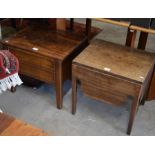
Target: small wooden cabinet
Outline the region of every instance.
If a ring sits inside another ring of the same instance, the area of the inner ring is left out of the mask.
[[[67,79],[71,79],[71,64],[72,60],[76,55],[80,53],[83,48],[87,45],[87,38],[83,36],[72,34],[71,32],[63,31],[53,31],[45,27],[38,26],[30,26],[25,28],[9,38],[1,41],[5,49],[8,48],[19,60],[20,66],[19,73],[40,80],[49,84],[54,84],[56,89],[56,96],[57,108],[62,109],[63,87],[63,82]]]
[[[96,39],[96,40],[92,41],[88,47],[79,55],[73,60],[72,69],[72,112],[74,115],[76,110],[76,106],[77,98],[76,100],[77,92],[77,81],[80,81],[81,88],[85,94],[95,99],[103,101],[115,105],[120,105],[124,104],[127,100],[131,102],[131,109],[128,126],[127,135],[131,133],[133,122],[135,115],[138,109],[139,104],[144,104],[145,99],[146,99],[150,84],[151,78],[152,78],[155,60],[155,54],[150,53],[115,44],[100,40]]]

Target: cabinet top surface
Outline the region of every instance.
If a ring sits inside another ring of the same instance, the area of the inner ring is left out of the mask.
[[[33,27],[27,27],[22,30],[18,32],[14,35],[6,39],[1,41],[4,44],[9,47],[12,47],[21,49],[40,54],[45,56],[52,57],[62,60],[66,57],[71,53],[72,53],[75,48],[81,43],[84,38],[79,36],[73,35],[72,33],[68,32],[53,31],[45,28]]]
[[[107,73],[132,80],[140,83],[144,82],[149,72],[153,66],[155,62],[155,54],[144,51],[131,48],[119,45],[101,40],[97,39],[94,39],[90,44],[82,53],[75,58],[73,62],[78,64],[80,65],[87,66],[91,68],[99,70],[104,72]]]

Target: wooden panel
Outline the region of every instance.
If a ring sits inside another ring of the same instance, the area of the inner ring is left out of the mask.
[[[7,128],[8,128],[10,124],[14,121],[14,118],[11,117],[7,118],[4,114],[0,113],[0,134]]]
[[[126,47],[112,43],[101,40],[95,39],[97,40],[92,41],[90,45],[79,55],[75,58],[73,62],[76,62],[82,65],[92,67],[90,68],[95,68],[104,72],[107,72],[107,68],[109,70],[108,73],[116,76],[125,78],[131,80],[141,83],[144,82],[145,79],[148,73],[154,64],[155,60],[155,54],[153,53],[146,52],[141,50],[134,49],[127,47]]]
[[[130,29],[144,32],[149,33],[155,34],[155,30],[153,29],[140,27],[138,26],[131,25],[130,28]]]
[[[140,35],[138,45],[138,49],[146,50],[145,49],[146,45],[148,36],[148,33],[144,32],[140,32]]]
[[[73,68],[73,73],[76,78],[80,80],[82,90],[88,95],[94,98],[105,101],[111,104],[120,105],[129,97],[135,96],[140,89],[140,85],[135,83],[130,82],[126,80],[122,79],[109,75],[102,73],[96,72],[98,71],[93,71],[87,67],[88,68],[80,66],[76,67],[76,65],[74,65]],[[87,76],[85,74],[86,72]],[[90,78],[87,78],[88,77]]]
[[[72,53],[75,48],[77,48],[80,43],[86,38],[85,29],[85,24],[80,24],[75,22],[74,25],[74,31],[54,31],[47,27],[39,25],[32,25],[23,29],[19,31],[14,35],[12,35],[8,38],[3,40],[0,40],[1,43],[7,47],[21,49],[26,50],[32,53],[36,53],[36,55],[44,56],[60,60],[64,60],[68,55]],[[91,38],[101,31],[100,29],[92,27],[91,36]],[[38,51],[35,51],[31,48],[35,48],[33,47],[38,48]]]
[[[20,63],[20,68],[19,73],[21,73],[21,74],[29,76],[35,78],[44,82],[46,82],[50,84],[54,82],[55,78],[55,73],[51,71],[51,72],[43,70],[40,69],[42,68],[38,69],[40,68],[35,68],[34,66],[30,64]]]
[[[66,19],[64,18],[57,18],[56,21],[56,28],[57,30],[61,30],[65,31],[66,29]]]
[[[10,50],[19,60],[20,65],[19,72],[20,73],[24,75],[26,75],[35,78],[44,82],[50,83],[50,84],[54,82],[55,78],[55,67],[54,60],[52,58],[42,57],[28,51],[20,50],[11,48]]]
[[[138,45],[138,47],[136,48],[140,49],[145,50],[147,42],[148,37],[148,33],[144,32],[141,32],[140,35]],[[154,100],[155,98],[155,92],[154,94],[155,90],[155,74],[154,72],[151,82],[150,87],[146,101],[147,100]]]
[[[128,29],[126,40],[126,46],[128,46],[134,48],[135,47],[135,43],[137,31]]]
[[[86,21],[86,34],[88,38],[88,42],[91,38],[91,28],[92,20],[87,18]]]
[[[121,26],[130,28],[130,29],[144,32],[149,33],[155,34],[155,30],[150,28],[146,28],[134,25],[130,25],[131,23],[132,22],[128,22],[116,21],[108,19],[100,18],[95,18],[95,20],[103,22],[112,24]]]
[[[154,100],[155,98],[155,70],[153,76],[151,83],[148,96],[147,100]]]
[[[74,18],[70,18],[70,24],[69,29],[73,31],[74,27]]]
[[[68,79],[71,79],[72,65],[72,61],[75,57],[76,59],[77,54],[78,56],[80,52],[84,50],[82,49],[86,49],[84,48],[88,45],[87,40],[86,38],[83,42],[80,43],[82,44],[79,44],[78,48],[74,49],[76,50],[62,62],[62,76],[63,82]]]
[[[3,113],[0,113],[0,136],[47,136],[47,134],[43,131],[40,129],[34,127],[21,121],[7,115]]]
[[[95,20],[103,22],[112,24],[121,26],[125,27],[129,27],[130,23],[131,22],[125,22],[115,21],[110,19],[100,18],[95,18]]]
[[[26,64],[30,64],[35,68],[40,68],[42,70],[49,71],[53,71],[55,70],[54,61],[52,58],[41,57],[35,54],[34,55],[30,53],[32,52],[27,51],[27,52],[23,50],[19,50],[15,49],[16,50],[10,50],[19,60],[20,63]]]
[[[13,36],[2,41],[1,42],[8,47],[12,48],[16,48],[26,50],[32,53],[36,52],[39,55],[48,57],[61,60],[65,59],[68,55],[72,53],[75,48],[83,41],[85,37],[78,35],[73,35],[72,33],[68,32],[64,32],[52,31],[46,28],[37,26],[30,26],[32,27],[28,27],[22,30]],[[33,48],[37,48],[39,50],[35,51],[33,50]]]
[[[146,98],[148,98],[149,90],[151,86],[151,83],[154,71],[154,66],[151,67],[153,68],[151,68],[149,73],[148,74],[146,79],[145,80],[145,81],[142,86],[141,93],[140,101],[143,102],[140,104],[144,105],[145,101],[149,99]]]

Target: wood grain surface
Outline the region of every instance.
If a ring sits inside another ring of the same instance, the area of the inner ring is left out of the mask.
[[[46,133],[40,129],[34,127],[26,123],[12,117],[3,113],[0,113],[0,136],[47,136],[47,133]]]
[[[76,46],[78,46],[80,43],[84,38],[82,37],[73,35],[70,33],[65,32],[61,31],[53,31],[45,28],[32,26],[31,27],[27,27],[9,38],[6,39],[2,41],[3,44],[9,47],[12,47],[29,51],[33,53],[38,53],[38,55],[41,55],[57,59],[62,60],[70,54],[72,53]],[[38,50],[34,50],[34,48],[36,49]]]
[[[137,82],[144,82],[148,73],[150,69],[154,65],[155,59],[155,54],[135,49],[128,47],[126,47],[112,43],[97,39],[91,42],[91,43],[79,56],[74,59],[74,62],[79,63],[82,65],[89,66],[89,67],[98,69],[106,72],[108,71],[109,73],[114,75],[123,77]]]
[[[80,54],[73,60],[72,69],[72,114],[75,114],[76,110],[77,98],[77,81],[80,81],[81,88],[85,94],[95,99],[103,101],[115,105],[122,105],[123,103],[130,102],[131,106],[127,131],[127,134],[130,135],[132,128],[135,116],[138,109],[139,105],[144,103],[146,99],[150,85],[151,80],[152,78],[155,61],[155,54],[150,53],[135,49],[108,42],[101,40],[95,39],[97,40],[92,41],[88,47]]]
[[[100,100],[104,102],[118,106],[124,104],[128,99],[129,98],[136,95],[138,91],[142,88],[141,87],[139,84],[131,82],[127,80],[110,75],[105,74],[101,71],[100,71],[83,66],[79,66],[75,64],[73,64],[73,73],[77,80],[80,80],[81,88],[85,94],[95,99]]]

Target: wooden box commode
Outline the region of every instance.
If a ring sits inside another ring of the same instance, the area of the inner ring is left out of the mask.
[[[148,52],[130,48],[119,45],[101,40],[95,39],[97,40],[92,41],[90,45],[78,56],[73,60],[72,67],[72,113],[75,114],[76,110],[77,85],[77,81],[80,81],[81,88],[85,94],[95,99],[101,100],[111,104],[118,105],[122,105],[127,100],[131,101],[131,109],[127,131],[127,134],[130,134],[132,127],[135,115],[138,108],[139,104],[143,104],[147,95],[154,69],[155,59],[155,55]]]
[[[46,27],[36,25],[34,26],[29,26],[21,30],[14,35],[6,39],[0,41],[5,49],[7,48],[19,59],[20,67],[19,73],[22,74],[44,82],[51,84],[55,84],[56,92],[56,98],[57,106],[60,110],[62,108],[63,90],[63,82],[67,79],[71,78],[71,68],[72,60],[87,44],[87,38],[83,36],[74,35],[70,32],[62,31],[57,31],[49,29]]]

